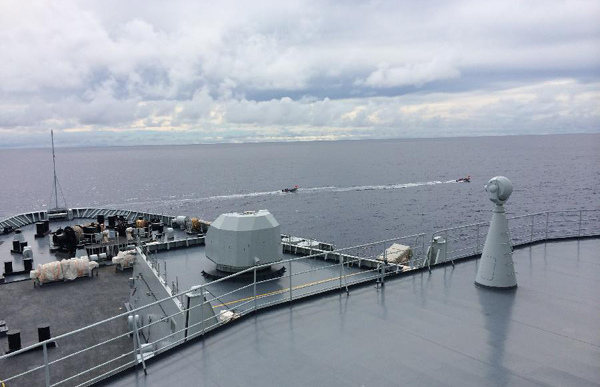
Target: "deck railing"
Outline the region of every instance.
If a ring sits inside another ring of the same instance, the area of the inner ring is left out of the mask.
[[[589,209],[587,210],[575,210],[544,212],[529,214],[520,216],[508,217],[508,221],[512,245],[516,247],[547,240],[560,239],[578,237],[595,236],[600,234],[600,209]],[[447,243],[446,249],[447,253],[443,261],[451,261],[480,254],[482,251],[489,226],[489,222],[473,224],[445,229],[434,232],[431,239],[439,236]]]
[[[261,280],[256,274],[269,265],[258,265],[228,276],[181,292],[162,277],[160,267],[156,268],[156,261],[142,245],[137,248],[143,262],[137,263],[150,267],[169,296],[148,304],[0,357],[0,373],[4,368],[1,362],[14,361],[14,357],[37,348],[41,348],[40,364],[20,373],[0,380],[8,386],[20,385],[33,376],[44,380],[44,386],[89,385],[137,364],[146,370],[146,359],[200,336],[233,320],[262,309],[338,289],[347,291],[351,286],[372,281],[382,286],[387,276],[423,269],[432,265],[426,251],[432,239],[440,235],[446,244],[445,254],[436,263],[443,263],[476,256],[481,253],[489,223],[480,223],[436,231],[429,240],[424,233],[330,251],[323,251],[310,244],[308,251],[300,249],[305,255],[278,262],[287,269],[282,277]],[[546,240],[600,235],[600,209],[588,210],[544,212],[509,218],[511,237],[514,247]],[[90,347],[84,347],[62,357],[51,359],[49,345],[68,340],[77,340],[78,336],[113,330],[115,326],[122,327],[114,335]],[[409,245],[413,252],[409,260],[398,264],[386,262],[387,249],[394,243]],[[50,369],[68,362],[73,370],[73,363],[83,363],[80,357],[93,358],[94,366],[84,367],[70,375],[61,375],[59,380],[51,379]],[[98,357],[95,351],[101,347],[111,345],[132,338],[126,350],[109,358]],[[187,317],[183,326],[171,325],[170,331],[157,337],[150,334],[153,329],[183,316]],[[242,278],[249,277],[233,290],[216,292],[224,282]],[[157,319],[142,318],[152,308],[160,307],[164,313]],[[192,307],[183,303],[185,295],[199,296],[201,301]],[[175,303],[179,309],[173,313],[168,313],[161,306]],[[196,320],[188,318],[196,315]]]
[[[100,215],[107,217],[113,215],[125,217],[129,221],[135,220],[141,216],[146,220],[155,219],[159,219],[164,223],[171,226],[173,217],[155,213],[117,209],[95,208],[83,207],[85,208],[76,208],[68,209],[64,216],[75,218],[93,219]],[[48,219],[48,211],[35,211],[16,215],[0,220],[0,233],[6,226],[14,229]]]

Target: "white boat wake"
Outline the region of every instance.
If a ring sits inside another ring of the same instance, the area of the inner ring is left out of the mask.
[[[273,195],[291,195],[306,194],[328,192],[345,192],[360,191],[383,190],[390,190],[444,184],[456,183],[455,179],[447,181],[435,181],[408,183],[385,185],[375,185],[355,186],[341,187],[331,186],[299,188],[297,192],[293,193],[287,193],[280,191],[271,191],[244,193],[224,195],[219,195],[211,196],[195,199],[194,200],[202,201],[235,199],[257,197]]]
[[[351,192],[385,190],[393,190],[443,184],[450,184],[457,183],[456,180],[451,180],[447,181],[434,181],[380,185],[349,186],[345,187],[330,186],[314,187],[299,187],[298,191],[293,193],[287,193],[280,190],[274,191],[269,191],[240,193],[221,195],[217,195],[202,197],[172,197],[154,200],[150,198],[147,200],[139,200],[139,198],[133,198],[129,200],[127,204],[143,204],[175,202],[183,203],[184,202],[203,202],[214,201],[231,200],[249,198],[264,197],[276,195],[297,195],[326,193]]]

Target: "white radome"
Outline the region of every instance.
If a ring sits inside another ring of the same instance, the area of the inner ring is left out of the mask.
[[[512,193],[513,189],[512,182],[507,178],[503,176],[496,176],[489,180],[489,182],[485,185],[485,189],[489,195],[489,199],[494,203],[498,205],[503,205],[508,199]]]

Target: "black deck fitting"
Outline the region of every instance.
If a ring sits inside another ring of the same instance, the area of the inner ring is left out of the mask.
[[[38,335],[38,339],[40,343],[41,342],[51,339],[50,324],[41,324],[37,326]],[[49,342],[45,345],[50,348],[51,347],[55,347],[57,343],[53,342]]]
[[[8,340],[8,351],[5,353],[10,353],[21,349],[21,343],[20,330],[12,329],[13,330],[8,330],[7,334]]]
[[[33,270],[33,259],[31,258],[27,258],[23,259],[24,270],[25,272],[29,272]]]
[[[4,264],[4,273],[5,275],[10,274],[13,272],[13,266],[12,261],[5,261]]]

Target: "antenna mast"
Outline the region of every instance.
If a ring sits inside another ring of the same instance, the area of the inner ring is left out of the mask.
[[[57,184],[56,167],[55,160],[54,141],[53,134],[53,130],[51,130],[52,148],[53,163],[54,173],[54,188],[55,204],[55,208],[58,208],[58,199]]]

